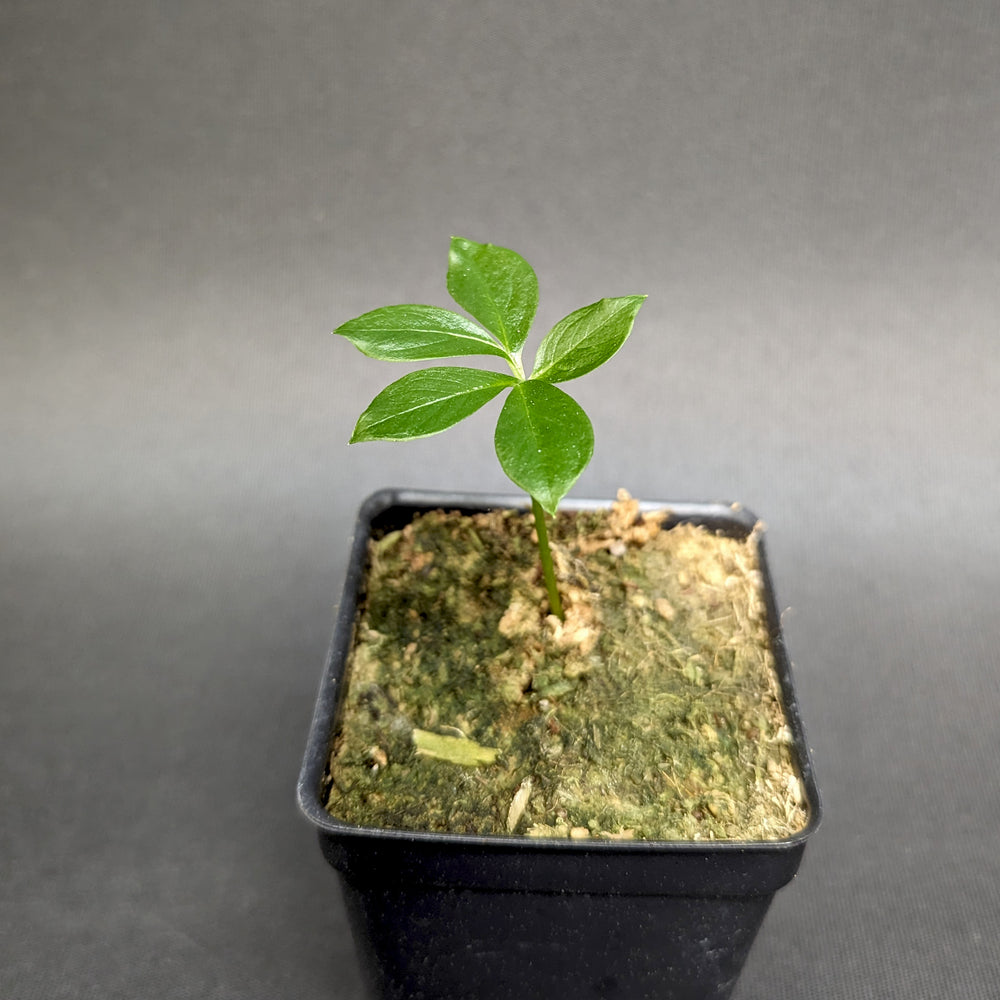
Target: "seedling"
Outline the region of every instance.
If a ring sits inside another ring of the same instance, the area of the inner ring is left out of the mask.
[[[564,618],[549,545],[545,514],[553,515],[592,457],[594,440],[591,422],[577,402],[555,384],[585,375],[611,358],[627,339],[645,295],[605,298],[569,314],[552,328],[539,345],[530,375],[526,375],[521,356],[538,303],[538,282],[532,267],[513,250],[454,237],[451,241],[447,279],[448,292],[481,326],[454,311],[427,305],[397,305],[375,309],[340,326],[333,332],[348,339],[366,356],[380,360],[416,362],[475,355],[494,356],[505,360],[512,374],[467,367],[431,367],[409,373],[382,390],[359,417],[350,443],[378,440],[410,440],[436,434],[461,421],[504,391],[508,392],[495,429],[495,450],[504,473],[530,496],[537,534],[539,554],[551,611]]]

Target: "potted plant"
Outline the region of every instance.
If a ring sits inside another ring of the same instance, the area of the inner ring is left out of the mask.
[[[793,877],[821,811],[756,517],[732,504],[639,504],[622,491],[613,505],[563,500],[593,454],[593,429],[581,407],[556,385],[597,369],[625,343],[645,296],[602,299],[565,317],[543,338],[528,376],[521,355],[539,298],[535,273],[512,250],[455,238],[450,249],[447,290],[477,322],[438,307],[406,305],[375,309],[335,330],[372,358],[414,362],[481,354],[503,360],[509,373],[448,365],[412,371],[380,392],[358,420],[352,441],[411,439],[440,432],[506,391],[494,438],[500,466],[528,498],[384,491],[366,500],[358,519],[344,592],[298,786],[299,805],[318,829],[323,854],[337,870],[372,993],[384,998],[540,997],[727,998],[775,891]]]

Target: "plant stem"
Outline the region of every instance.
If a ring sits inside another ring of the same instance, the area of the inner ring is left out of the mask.
[[[539,552],[543,573],[548,594],[551,612],[561,620],[565,620],[564,614],[556,580],[551,550],[549,544],[544,510],[538,500],[532,497],[532,510],[535,522]]]
[[[509,366],[515,377],[521,381],[525,381],[525,374],[521,358],[520,351],[513,355],[507,354],[506,359]]]

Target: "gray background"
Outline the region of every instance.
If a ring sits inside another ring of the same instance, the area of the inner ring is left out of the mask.
[[[1000,9],[994,1],[538,3],[515,0],[213,3],[7,1],[0,8],[0,518],[0,996],[15,998],[358,998],[360,986],[334,879],[292,796],[356,505],[381,485],[506,490],[490,446],[495,405],[442,437],[409,445],[345,445],[355,416],[399,368],[365,360],[328,331],[348,317],[391,301],[448,304],[443,275],[451,233],[517,248],[538,270],[542,291],[538,329],[601,295],[649,293],[631,342],[607,367],[572,386],[597,428],[596,456],[574,493],[606,497],[622,484],[644,499],[739,499],[763,516],[827,816],[795,883],[776,898],[736,997],[995,997],[1000,973],[1000,783],[997,778],[1000,618]]]

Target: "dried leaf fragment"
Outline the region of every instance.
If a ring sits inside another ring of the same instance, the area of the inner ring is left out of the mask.
[[[494,764],[499,752],[496,748],[485,747],[470,739],[461,737],[441,735],[417,728],[412,730],[412,739],[418,755],[434,758],[465,766],[482,766]]]
[[[507,831],[513,833],[523,815],[532,792],[532,779],[529,775],[520,784],[512,799],[508,812],[506,823]]]

